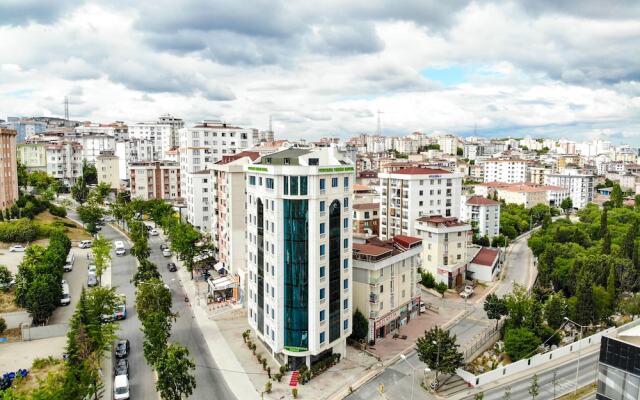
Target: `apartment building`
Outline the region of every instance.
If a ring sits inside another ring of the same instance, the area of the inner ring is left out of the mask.
[[[47,172],[47,158],[45,145],[38,143],[21,143],[17,145],[17,160],[26,167],[28,172],[39,171]]]
[[[180,166],[183,181],[187,181],[187,174],[202,170],[208,166],[221,160],[223,156],[235,154],[258,144],[259,133],[256,129],[243,128],[222,122],[206,120],[192,127],[180,130],[179,141],[180,146],[179,150]]]
[[[437,143],[440,147],[440,151],[445,154],[456,155],[457,153],[457,149],[459,146],[459,141],[458,137],[451,135],[445,135],[437,138]]]
[[[213,189],[211,200],[213,210],[211,214],[211,235],[214,246],[215,258],[223,269],[233,275],[239,284],[236,301],[246,304],[244,295],[248,292],[247,275],[247,244],[246,240],[247,224],[246,189],[246,180],[245,167],[260,157],[258,152],[245,151],[234,155],[224,156],[217,163],[212,165]],[[208,199],[203,199],[203,204],[208,203]]]
[[[569,190],[569,197],[571,198],[574,209],[580,209],[585,207],[588,203],[593,201],[594,195],[594,186],[595,176],[586,174],[582,174],[575,170],[565,170],[563,173],[551,174],[547,176],[547,184],[564,188]]]
[[[548,175],[552,173],[552,169],[542,166],[531,166],[528,168],[530,176],[530,182],[535,184],[542,185],[546,184],[546,179]]]
[[[640,381],[640,372],[638,368],[640,364],[640,327],[631,322],[628,329],[621,328],[617,331],[606,335],[601,338],[598,364],[597,369],[597,388],[596,399],[603,400],[615,400],[638,399],[640,395],[639,391]]]
[[[82,158],[86,160],[88,163],[95,164],[97,157],[104,152],[108,151],[112,152],[115,151],[115,137],[104,134],[89,134],[73,138],[73,141],[78,142],[82,148]]]
[[[0,210],[6,209],[12,206],[19,197],[18,189],[16,147],[17,132],[12,129],[0,128]]]
[[[406,168],[392,172],[379,174],[381,199],[380,216],[380,239],[389,239],[397,235],[416,235],[416,221],[420,216],[441,215],[449,217],[458,217],[460,212],[462,174],[441,169],[421,168]]]
[[[180,198],[180,180],[179,167],[176,162],[166,161],[146,161],[140,162],[130,163],[130,183],[131,197],[145,200],[154,199],[160,199],[172,201]]]
[[[364,243],[353,243],[353,293],[354,313],[356,309],[363,313],[369,320],[367,342],[372,343],[387,336],[392,335],[418,315],[420,303],[420,293],[416,288],[416,282],[419,280],[417,270],[420,264],[420,256],[422,252],[422,239],[406,236],[397,236],[387,241],[381,241],[376,238],[369,239]]]
[[[418,236],[423,240],[423,250],[421,259],[422,269],[431,273],[435,278],[437,282],[442,282],[453,288],[462,284],[466,278],[467,264],[469,260],[467,248],[473,237],[472,226],[468,223],[462,222],[454,217],[446,217],[438,215],[418,217],[416,229]]]
[[[461,202],[461,207],[460,220],[471,223],[476,227],[479,236],[485,236],[492,238],[500,234],[500,214],[501,202],[480,196],[470,196]]]
[[[45,132],[47,128],[47,124],[44,122],[36,120],[31,118],[13,117],[9,116],[5,124],[8,129],[17,131],[16,143],[21,143],[28,139],[35,137]]]
[[[303,364],[309,366],[319,357],[337,353],[344,355],[346,351],[346,338],[351,334],[352,304],[352,229],[351,225],[352,185],[355,179],[355,167],[348,158],[332,147],[313,149],[292,148],[264,156],[245,167],[247,179],[248,246],[247,244],[249,279],[248,322],[257,335],[281,363],[288,364],[291,369],[297,369]]]
[[[47,174],[62,181],[66,185],[71,185],[75,183],[76,179],[82,176],[82,147],[79,143],[70,141],[57,141],[45,145]]]
[[[522,205],[526,208],[531,208],[539,204],[548,205],[548,190],[545,186],[541,186],[525,184],[511,184],[513,185],[500,186],[495,189],[499,198],[507,203],[510,203]]]
[[[484,182],[494,182],[515,183],[528,181],[527,168],[528,161],[516,159],[490,159],[481,161],[479,163],[483,168],[483,176]]]
[[[377,237],[379,235],[380,205],[379,203],[357,203],[353,205],[353,232],[354,236],[365,237],[373,236]]]
[[[118,140],[123,140],[129,138],[128,131],[128,127],[123,121],[118,121],[109,124],[85,123],[82,125],[75,128],[76,133],[81,135],[98,134],[111,136]]]
[[[108,184],[113,190],[120,190],[120,161],[119,157],[115,155],[113,151],[106,151],[96,157],[95,167],[96,167],[98,182]]]
[[[212,216],[213,212],[214,182],[213,171],[208,169],[194,172],[186,175],[186,180],[182,186],[187,188],[182,191],[186,196],[184,197],[186,201],[186,220],[196,229],[205,234],[211,233]]]
[[[154,122],[141,122],[129,126],[128,129],[130,139],[146,140],[152,143],[153,149],[153,153],[152,160],[164,160],[166,152],[179,146],[179,130],[184,127],[184,121],[167,114],[160,117]]]

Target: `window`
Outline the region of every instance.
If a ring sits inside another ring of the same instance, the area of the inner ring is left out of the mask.
[[[289,191],[289,181],[288,176],[285,176],[284,179],[284,194],[287,195],[288,195]]]
[[[274,182],[273,178],[266,178],[266,188],[269,189],[274,189]]]
[[[325,276],[325,266],[321,266],[320,269],[320,278],[326,277]]]
[[[253,186],[256,184],[256,177],[254,176],[249,176],[249,184]]]
[[[320,201],[320,212],[325,212],[325,201]]]
[[[343,241],[343,246],[346,250],[349,246],[349,242],[348,238],[345,238]]]
[[[338,179],[339,178],[336,177],[332,178],[332,187],[338,187]]]
[[[320,184],[320,190],[325,190],[326,188],[326,180],[323,178],[321,178],[320,181],[319,186]]]
[[[298,177],[296,177],[292,176],[291,178],[290,176],[290,194],[293,195],[298,195]]]
[[[319,159],[317,158],[309,158],[308,163],[309,166],[318,166],[319,164]]]
[[[325,245],[323,244],[321,245],[320,246],[320,256],[324,256],[325,254]]]
[[[324,343],[325,341],[325,332],[321,332],[320,335],[320,343]]]
[[[344,279],[343,282],[343,289],[348,289],[349,285],[348,279]]]
[[[263,182],[263,178],[261,177],[259,177],[258,180],[258,185],[261,186],[262,186]]]
[[[344,218],[343,222],[343,226],[345,229],[349,227],[349,220],[348,218]]]
[[[347,319],[346,318],[343,322],[343,329],[346,330],[348,329],[349,325],[349,320]]]
[[[305,176],[301,176],[300,179],[300,195],[307,195],[307,186],[308,178]]]
[[[344,188],[348,188],[349,186],[349,177],[344,177]]]
[[[348,259],[344,259],[343,262],[343,267],[345,270],[349,268],[349,261]]]
[[[325,298],[325,288],[321,288],[320,291],[320,300],[326,299]]]
[[[320,316],[319,317],[321,322],[325,320],[325,310],[321,310],[320,312]]]
[[[321,235],[325,234],[325,223],[320,223],[320,233]]]
[[[348,299],[344,299],[343,302],[343,308],[344,310],[348,309],[349,303]]]

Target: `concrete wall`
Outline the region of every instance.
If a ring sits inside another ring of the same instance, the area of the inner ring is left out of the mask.
[[[51,324],[53,325],[37,326],[22,325],[22,337],[25,341],[42,339],[56,337],[65,336],[67,333],[69,327],[68,324]]]

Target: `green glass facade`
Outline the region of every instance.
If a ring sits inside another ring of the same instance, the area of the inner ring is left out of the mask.
[[[284,347],[301,351],[308,349],[308,292],[309,288],[308,281],[308,250],[309,246],[308,217],[308,200],[290,200],[284,199],[283,203],[284,251]]]
[[[329,342],[332,342],[340,337],[340,323],[341,319],[340,296],[341,266],[341,243],[341,208],[339,200],[334,200],[331,204],[329,210]]]

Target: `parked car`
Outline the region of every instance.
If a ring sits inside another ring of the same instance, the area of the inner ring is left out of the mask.
[[[70,304],[71,300],[70,291],[69,286],[65,280],[62,280],[62,296],[60,300],[60,304],[65,306]]]
[[[118,375],[114,377],[113,394],[113,400],[129,400],[129,383],[127,375]]]
[[[126,249],[125,249],[123,241],[115,241],[114,243],[115,251],[116,255],[121,256],[125,255],[126,253]]]
[[[75,257],[73,252],[69,252],[65,261],[65,265],[63,266],[63,270],[64,272],[68,272],[72,271],[74,262],[75,261]]]
[[[98,273],[96,271],[96,265],[94,264],[89,264],[88,269],[88,273],[90,274],[94,274]]]
[[[461,296],[461,297],[466,299],[472,296],[474,291],[474,288],[470,285],[466,285],[463,291],[458,294]]]
[[[129,376],[129,365],[128,360],[123,358],[124,359],[118,359],[114,367],[114,376],[118,376],[122,375]]]
[[[91,248],[92,246],[92,241],[90,240],[81,240],[79,244],[79,248]]]
[[[126,319],[127,315],[126,308],[126,304],[121,304],[117,306],[114,312],[113,319],[118,320],[122,320]]]
[[[130,343],[128,339],[121,339],[117,341],[115,348],[115,354],[116,358],[124,358],[128,357],[130,349]]]
[[[114,222],[115,220],[115,218],[114,217],[110,215],[107,215],[102,218],[102,220],[105,222]]]
[[[167,265],[168,270],[171,272],[175,272],[177,271],[177,267],[175,263],[171,262],[170,261]]]
[[[97,277],[95,273],[89,273],[88,275],[87,282],[87,286],[90,287],[96,286],[98,283]]]
[[[168,246],[164,243],[163,242],[160,246],[160,250],[164,250],[168,248]]]
[[[170,249],[167,248],[163,250],[162,253],[164,257],[170,257],[172,255],[172,251],[171,253]]]
[[[27,249],[23,246],[18,244],[19,245],[14,245],[9,248],[9,251],[12,252],[23,252]]]
[[[152,236],[157,236],[159,235],[159,231],[156,229],[152,229],[149,231],[149,235]]]

